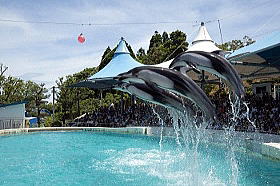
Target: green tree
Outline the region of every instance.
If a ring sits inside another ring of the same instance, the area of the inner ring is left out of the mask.
[[[95,73],[96,73],[97,69],[95,68],[87,68],[80,72],[67,76],[64,79],[63,77],[59,78],[56,82],[58,89],[56,96],[57,97],[56,110],[62,114],[58,114],[59,118],[58,119],[63,122],[64,126],[66,124],[66,120],[70,119],[71,120],[80,115],[81,113],[86,112],[92,111],[96,105],[93,105],[91,99],[94,98],[95,93],[96,92],[88,88],[70,88],[70,86],[78,82],[85,80]]]
[[[57,106],[61,109],[55,109],[58,110],[62,113],[62,118],[59,118],[63,123],[65,126],[66,120],[69,116],[68,116],[70,112],[71,114],[70,118],[73,119],[72,115],[72,110],[74,103],[75,98],[76,96],[74,92],[74,89],[70,89],[69,86],[75,83],[74,80],[73,76],[66,76],[65,80],[62,76],[56,83],[58,88],[59,89],[56,95],[57,99]]]
[[[159,32],[157,31],[156,30],[150,41],[149,49],[147,53],[149,53],[151,49],[159,46],[162,44],[162,38],[161,34],[157,33]]]
[[[115,51],[112,51],[109,46],[108,46],[106,50],[104,52],[102,56],[101,62],[98,67],[98,71],[102,70],[105,66],[109,63],[113,56]]]
[[[216,45],[223,50],[228,51],[234,51],[239,49],[245,46],[247,46],[255,42],[253,39],[248,36],[244,36],[243,39],[244,40],[233,40],[225,43],[221,45]]]
[[[175,57],[182,52],[187,50],[188,44],[188,42],[186,42],[186,38],[187,38],[186,34],[178,30],[176,30],[170,34],[170,38],[167,32],[163,32],[162,36],[161,34],[159,34],[156,30],[150,41],[149,48],[146,54],[144,49],[140,48],[137,53],[138,60],[145,64],[158,64],[171,59]]]
[[[167,59],[171,59],[174,58],[179,54],[187,50],[188,48],[188,42],[186,41],[187,37],[187,36],[184,32],[177,30],[170,34],[170,38],[171,42],[170,51],[171,56]]]
[[[164,31],[162,35],[162,39],[163,43],[168,43],[169,39],[170,41],[168,33]]]
[[[252,44],[256,41],[254,40],[248,36],[245,35],[243,38],[243,45],[246,46],[247,46]]]
[[[24,99],[24,81],[20,79],[10,76],[6,78],[3,78],[2,85],[2,93],[0,97],[1,103],[4,104],[9,104],[15,102],[23,101]]]
[[[35,105],[37,109],[37,115],[39,125],[40,123],[40,113],[41,109],[43,106],[43,105],[47,103],[47,101],[43,99],[49,98],[48,97],[50,96],[45,94],[49,91],[44,87],[46,85],[42,83],[43,84],[33,86],[34,98]]]
[[[137,55],[137,60],[142,63],[143,63],[147,60],[147,56],[145,50],[141,47],[137,52],[136,57]]]
[[[133,51],[131,46],[125,41],[128,51],[129,51],[132,58],[136,59],[136,56]]]
[[[41,109],[46,108],[47,101],[45,99],[49,98],[50,96],[50,95],[46,93],[48,92],[47,88],[43,87],[46,85],[42,83],[40,84],[38,84],[32,81],[27,81],[24,86],[25,91],[24,92],[24,100],[27,101],[26,109],[29,113],[33,113],[34,114],[39,118]]]

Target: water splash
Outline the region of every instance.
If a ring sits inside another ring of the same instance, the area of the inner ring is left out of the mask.
[[[160,115],[155,109],[156,108],[152,107],[152,110],[155,115],[156,115],[159,120],[161,128],[160,137],[159,145],[160,147],[160,153],[162,151],[163,141],[163,135],[164,125],[164,121],[162,117]]]
[[[232,117],[230,118],[232,123],[231,122],[230,126],[234,126],[235,127],[237,123],[237,119],[238,119],[240,115],[241,107],[240,108],[241,103],[240,99],[234,94],[233,93],[233,99],[230,97],[232,96],[230,93],[229,95],[229,99],[231,107],[231,111]]]
[[[247,119],[249,122],[253,127],[256,132],[258,131],[256,126],[254,122],[250,119],[250,114],[249,116],[250,111],[247,103],[244,101],[243,103],[244,107],[245,105],[246,111],[244,114],[244,115]]]
[[[172,124],[176,137],[175,139],[178,146],[181,147],[182,147],[182,145],[180,141],[180,132],[181,132],[180,130],[179,123],[178,119],[175,118],[179,118],[178,114],[174,109],[168,108],[167,110],[170,116],[173,116]]]
[[[175,131],[176,137],[176,142],[181,144],[180,141],[183,141],[182,149],[185,153],[189,162],[185,165],[189,168],[188,170],[189,174],[188,179],[186,184],[193,185],[205,185],[206,182],[203,182],[201,178],[206,177],[204,172],[203,174],[201,171],[202,164],[201,160],[201,156],[199,152],[199,147],[202,141],[204,134],[205,127],[208,123],[204,120],[201,120],[197,113],[193,115],[188,112],[182,113],[176,111],[172,109],[168,109],[168,113],[173,117],[173,126]]]
[[[234,94],[233,95],[232,94],[233,98],[232,100],[230,93],[229,95],[229,99],[231,107],[231,112],[232,116],[230,119],[231,121],[230,126],[233,126],[234,128],[238,125],[242,125],[241,121],[239,120],[245,118],[245,120],[247,120],[252,127],[253,125],[254,130],[257,131],[257,128],[255,124],[250,118],[250,110],[247,103],[239,98]]]
[[[185,165],[187,168],[188,175],[185,179],[185,184],[194,185],[205,185],[205,180],[214,180],[218,178],[213,175],[218,174],[214,168],[211,168],[207,173],[200,171],[204,165],[201,159],[200,149],[201,145],[205,147],[204,151],[207,151],[208,145],[210,142],[210,136],[207,136],[206,128],[209,124],[209,122],[205,120],[205,117],[197,112],[195,114],[191,111],[186,109],[186,113],[179,112],[174,109],[169,108],[167,111],[170,116],[172,116],[172,122],[175,133],[176,138],[175,139],[176,143],[181,150],[181,152],[183,151],[187,158]],[[225,132],[223,138],[226,142],[227,150],[227,156],[226,161],[228,161],[228,172],[229,180],[225,181],[230,185],[238,185],[239,179],[239,169],[238,162],[235,151],[236,151],[237,147],[235,132],[236,127],[241,124],[243,118],[245,119],[256,129],[254,122],[250,120],[249,109],[248,104],[237,97],[233,93],[233,98],[229,94],[230,107],[231,105],[230,114],[230,118],[228,126],[224,127]],[[160,152],[162,152],[163,148],[164,115],[153,107],[153,111],[159,120],[161,128],[159,145],[160,147]],[[198,111],[199,109],[194,104],[194,110]],[[160,156],[160,160],[164,159],[165,157]],[[202,177],[206,179],[201,180]]]
[[[247,120],[251,126],[253,126],[255,132],[257,130],[256,126],[253,121],[251,121],[249,113],[250,113],[250,111],[247,103],[244,101],[240,99],[234,94],[232,95],[234,99],[231,99],[231,95],[229,93],[229,99],[231,107],[231,113],[232,117],[230,119],[229,127],[225,128],[225,138],[227,139],[228,149],[228,157],[230,161],[231,169],[231,175],[230,184],[233,185],[238,185],[238,178],[239,170],[238,163],[236,158],[235,151],[237,148],[237,142],[235,141],[236,137],[236,133],[235,131],[237,126],[242,126],[244,121],[243,119]]]

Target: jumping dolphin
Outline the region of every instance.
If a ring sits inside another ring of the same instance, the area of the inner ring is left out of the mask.
[[[170,69],[158,67],[148,66],[144,66],[140,67],[137,67],[128,71],[128,72],[120,74],[114,78],[120,81],[130,83],[143,83],[154,84],[161,88],[166,89],[170,91],[181,95],[189,99],[193,102],[196,103],[205,114],[207,116],[211,119],[215,120],[216,117],[215,108],[209,99],[199,86],[191,79],[189,77],[182,74],[176,71]]]
[[[140,83],[121,83],[123,84],[117,86],[115,89],[130,93],[131,94],[143,100],[156,104],[166,107],[172,108],[177,110],[183,113],[186,111],[191,112],[191,114],[195,114],[195,113],[192,107],[188,105],[184,106],[181,99],[173,93],[160,88],[152,84]]]
[[[235,93],[239,98],[243,98],[245,94],[245,92],[241,79],[238,74],[237,72],[231,64],[226,59],[219,55],[212,53],[205,52],[201,51],[188,51],[190,52],[185,52],[177,56],[171,63],[169,67],[170,69],[174,69],[178,70],[178,69],[182,72],[186,73],[186,71],[193,70],[196,72],[200,72],[200,70],[204,70],[210,73],[214,74],[223,79],[226,80],[226,81]],[[180,69],[183,68],[185,69]]]

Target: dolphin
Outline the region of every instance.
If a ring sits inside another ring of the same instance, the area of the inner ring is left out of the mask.
[[[171,69],[181,70],[181,73],[185,73],[190,70],[194,70],[196,72],[200,72],[200,70],[204,70],[208,72],[216,75],[221,78],[225,80],[228,85],[230,86],[233,91],[239,98],[243,98],[245,94],[244,86],[243,85],[242,81],[237,72],[231,64],[223,57],[217,54],[200,51],[189,51],[178,55],[171,63],[169,67]]]
[[[140,83],[120,83],[122,84],[118,85],[115,89],[122,91],[127,92],[143,100],[159,105],[166,107],[175,109],[183,113],[187,110],[189,113],[190,111],[192,115],[195,113],[194,109],[189,105],[183,105],[182,100],[176,95],[171,92],[167,91],[156,86],[152,84]]]
[[[150,66],[140,66],[142,67],[137,67],[128,71],[128,72],[120,74],[114,78],[120,81],[130,83],[142,83],[155,84],[157,87],[171,91],[180,95],[187,98],[199,106],[199,107],[205,114],[209,119],[216,120],[216,115],[215,108],[209,99],[200,87],[189,77],[184,75],[179,72],[169,69],[165,68]]]

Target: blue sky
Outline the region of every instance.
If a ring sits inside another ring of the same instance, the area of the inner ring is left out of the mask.
[[[214,0],[177,0],[172,1],[168,0],[140,0],[136,1],[128,0],[76,0],[50,0],[46,1],[40,0],[13,0],[0,0],[0,19],[7,19],[25,21],[41,21],[87,23],[128,23],[151,22],[185,22],[181,24],[164,24],[93,26],[64,25],[20,23],[0,22],[0,62],[9,67],[6,75],[10,75],[19,77],[25,80],[31,80],[41,83],[45,83],[47,88],[53,86],[56,80],[60,77],[78,72],[87,67],[92,67],[98,65],[103,52],[109,45],[112,49],[118,42],[122,35],[133,48],[135,53],[141,47],[147,49],[149,44],[149,40],[156,29],[161,33],[164,31],[171,32],[178,29],[188,34],[188,40],[191,41],[195,34],[198,28],[196,22],[214,20],[206,25],[211,36],[218,43],[220,43],[220,38],[217,21],[215,20],[220,19],[225,42],[234,39],[241,39],[245,35],[251,36],[257,40],[264,34],[280,29],[279,18],[280,20],[280,0],[226,0],[222,1]],[[87,41],[83,44],[77,43],[77,38],[80,33],[84,34]]]

